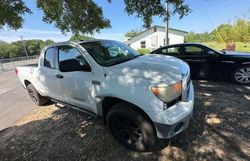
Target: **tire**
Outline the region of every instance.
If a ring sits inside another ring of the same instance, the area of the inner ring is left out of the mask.
[[[250,66],[242,66],[238,68],[237,68],[232,72],[231,77],[232,81],[237,82],[235,83],[246,84],[250,84]]]
[[[29,95],[32,100],[36,105],[41,106],[47,103],[48,102],[48,98],[40,95],[32,84],[28,84],[30,85],[27,85],[26,89],[27,89]]]
[[[128,103],[123,103],[123,102],[115,105],[111,108],[107,115],[106,120],[108,127],[109,127],[112,134],[122,145],[129,149],[137,151],[148,151],[153,149],[155,141],[157,138],[156,133],[152,124],[142,113],[137,111],[133,109],[134,106]]]

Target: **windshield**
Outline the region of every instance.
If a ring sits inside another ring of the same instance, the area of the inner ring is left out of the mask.
[[[102,66],[110,66],[122,63],[126,61],[131,60],[139,56],[139,55],[136,51],[122,43],[116,41],[104,40],[100,40],[102,41],[97,41],[82,43],[81,44],[93,58],[96,62]]]

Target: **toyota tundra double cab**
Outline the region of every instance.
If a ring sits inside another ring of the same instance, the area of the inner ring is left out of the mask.
[[[192,82],[190,79],[190,70],[188,65],[180,59],[164,55],[140,55],[134,50],[122,43],[116,41],[106,40],[90,40],[92,41],[68,42],[56,43],[45,47],[42,52],[39,59],[38,66],[25,66],[16,68],[16,72],[22,84],[35,104],[39,105],[43,105],[50,101],[73,107],[104,118],[105,124],[109,127],[112,134],[118,141],[126,147],[133,150],[142,151],[149,150],[155,143],[155,139],[167,139],[173,137],[188,127],[193,110],[194,94]]]

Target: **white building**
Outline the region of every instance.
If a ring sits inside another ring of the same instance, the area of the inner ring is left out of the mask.
[[[146,48],[150,50],[153,50],[163,46],[165,46],[165,27],[159,26],[154,26],[150,28],[127,40],[126,41],[127,44],[131,47],[136,50],[140,48]],[[169,28],[169,44],[184,43],[184,37],[188,32],[176,29]]]

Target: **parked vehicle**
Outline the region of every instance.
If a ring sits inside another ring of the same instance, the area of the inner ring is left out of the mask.
[[[214,49],[208,47],[201,44],[195,43],[185,43],[183,44],[176,44],[162,47],[151,52],[151,54],[161,54],[174,56],[181,59],[185,61],[189,64],[191,71],[192,78],[211,78],[227,80],[231,80],[238,83],[245,84],[250,84],[250,53],[246,53],[223,51],[224,52],[214,50]]]
[[[190,77],[190,70],[188,64],[174,57],[161,55],[147,55],[141,56],[132,49],[120,42],[107,40],[91,40],[93,41],[69,42],[56,43],[44,48],[40,56],[38,66],[31,66],[17,67],[16,72],[22,84],[27,90],[32,100],[38,105],[44,105],[49,99],[71,107],[83,110],[95,115],[103,117],[111,132],[116,139],[126,147],[134,150],[143,151],[148,150],[154,145],[156,138],[170,138],[181,132],[188,127],[189,121],[192,115],[194,98],[193,86]]]

